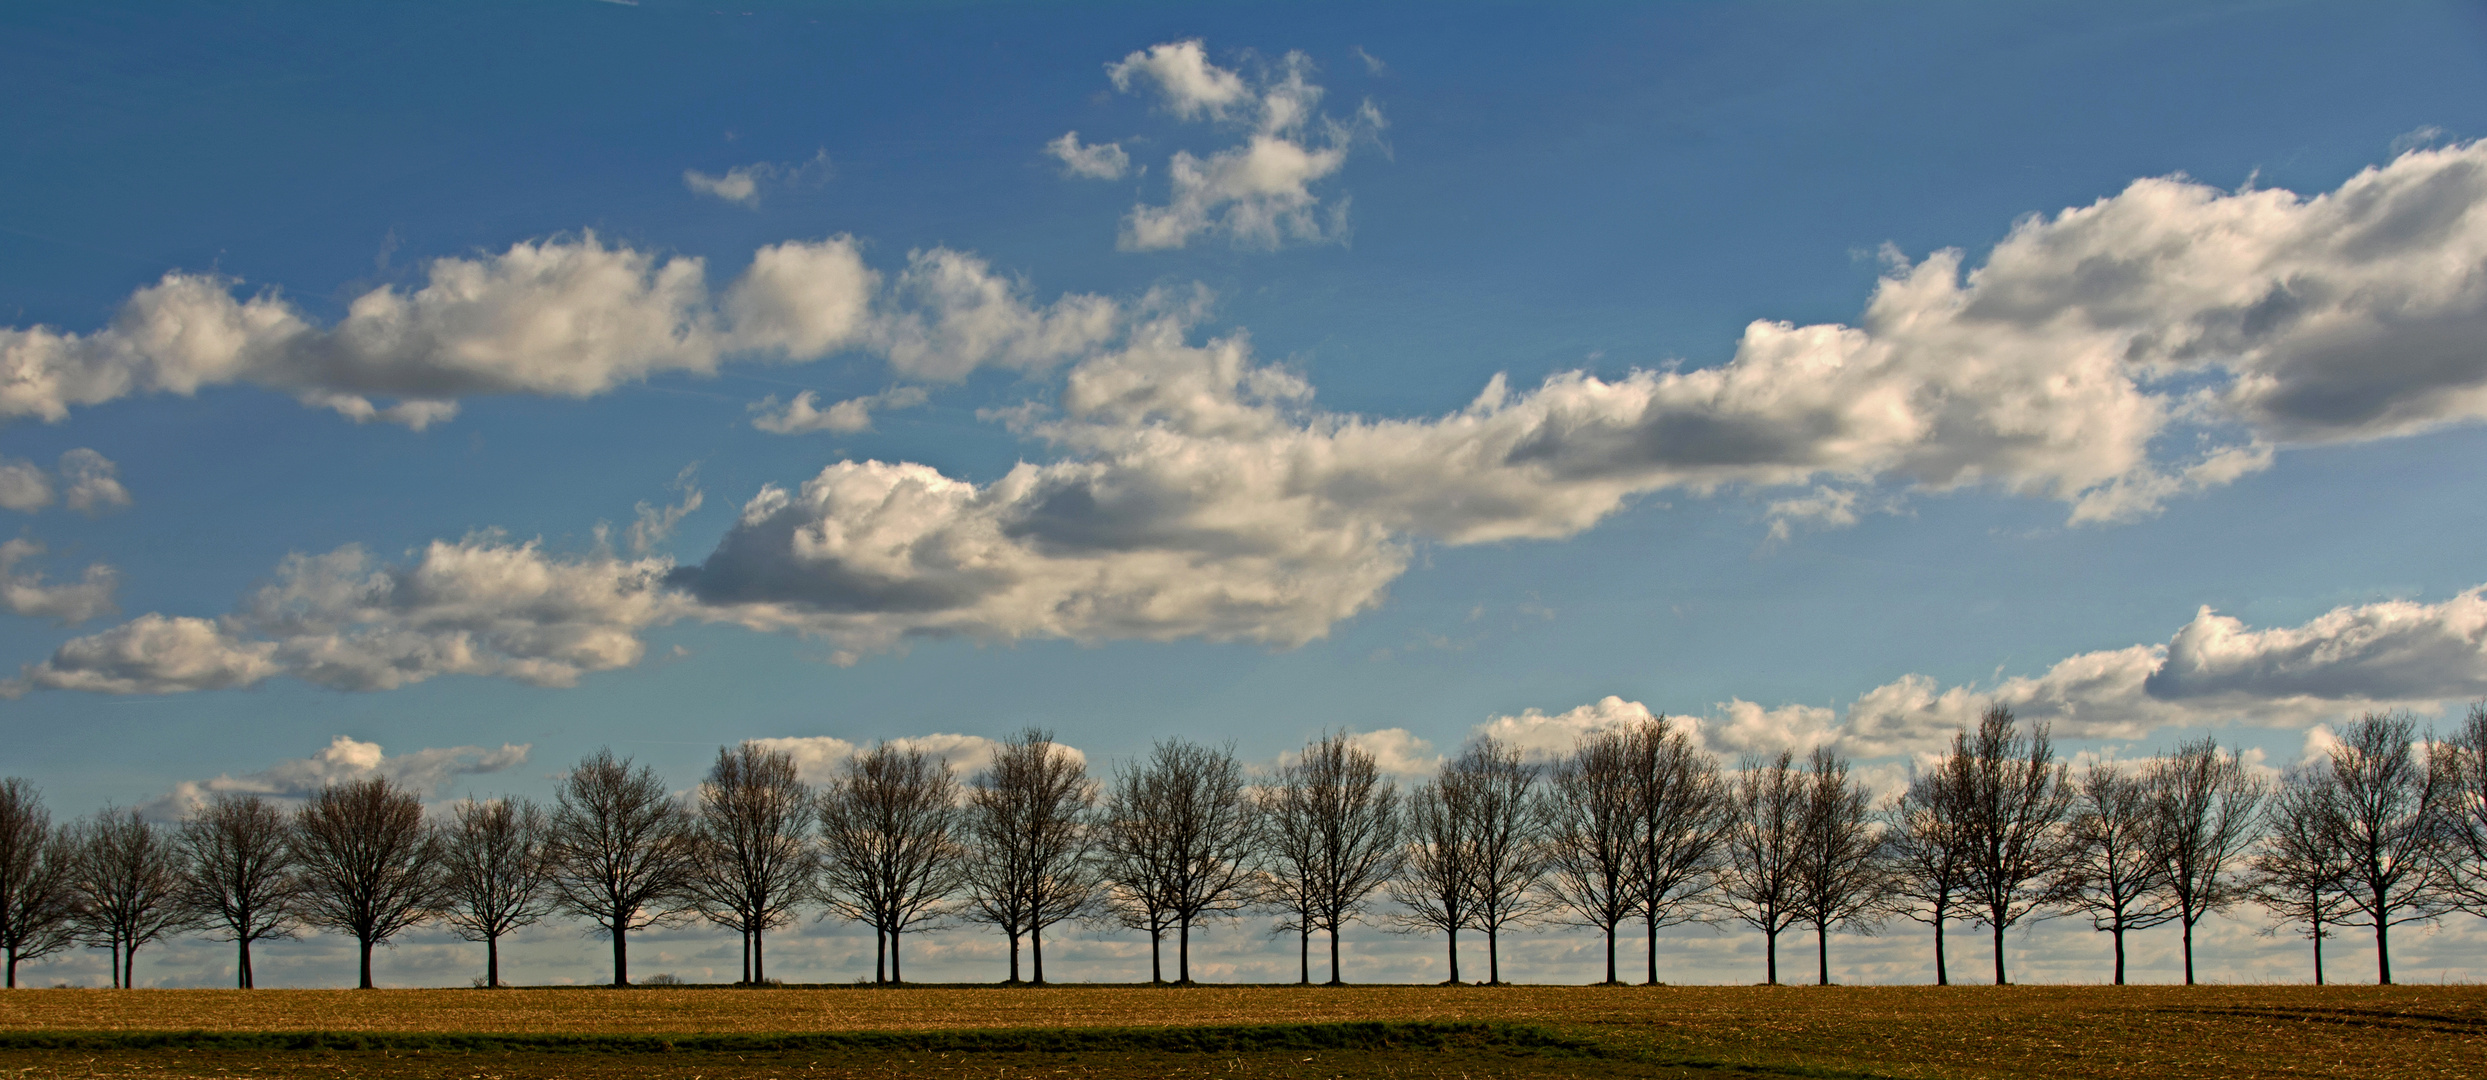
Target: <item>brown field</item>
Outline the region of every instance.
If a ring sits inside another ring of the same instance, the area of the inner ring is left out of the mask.
[[[751,1033],[1294,1024],[1371,1020],[1515,1022],[1590,1041],[1607,1053],[1598,1058],[1376,1050],[1291,1054],[899,1054],[601,1054],[177,1050],[0,1050],[0,1076],[602,1076],[953,1075],[1000,1076],[1298,1076],[1831,1075],[1917,1077],[2487,1077],[2487,987],[1712,987],[1672,988],[1367,986],[1346,988],[1061,986],[1047,988],[296,991],[46,990],[0,993],[0,1033],[67,1032],[271,1031],[640,1034]]]

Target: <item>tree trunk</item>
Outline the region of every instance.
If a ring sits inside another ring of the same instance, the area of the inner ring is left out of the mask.
[[[18,964],[18,950],[12,945],[6,949],[6,987],[12,990],[16,988],[16,971]]]
[[[1614,985],[1619,982],[1616,969],[1615,927],[1610,923],[1605,930],[1606,972],[1602,985]]]
[[[1999,922],[1993,929],[1993,957],[1995,986],[2007,985],[2004,949],[2005,929]]]
[[[2185,985],[2191,986],[2196,984],[2193,949],[2193,938],[2194,920],[2186,918],[2183,922],[2181,936],[2185,978]]]
[[[360,963],[360,989],[374,989],[374,984],[372,977],[372,956],[373,942],[368,936],[358,936]]]
[[[2323,916],[2315,916],[2315,985],[2323,985]]]
[[[1447,944],[1449,979],[1447,985],[1460,985],[1457,957],[1456,928],[1455,926],[1447,932]]]
[[[876,985],[888,982],[886,974],[888,968],[889,934],[876,924],[876,963],[874,979]]]
[[[747,928],[741,931],[742,947],[741,972],[740,982],[744,985],[753,984],[753,932]]]
[[[1937,970],[1937,986],[1948,986],[1948,975],[1945,949],[1944,926],[1944,913],[1938,909],[1935,913],[1933,924],[1935,940],[1935,958]]]
[[[613,987],[621,988],[630,986],[627,975],[626,931],[619,918],[611,925],[614,967]]]
[[[2114,966],[2114,985],[2121,986],[2126,985],[2126,974],[2125,929],[2120,922],[2110,929],[2113,940]]]
[[[1192,984],[1188,971],[1188,940],[1190,919],[1187,915],[1179,920],[1178,935],[1178,984],[1188,986]]]
[[[1009,933],[1010,943],[1010,960],[1008,984],[1017,986],[1021,981],[1020,952],[1020,932],[1014,927]]]
[[[110,976],[111,987],[116,989],[123,988],[124,981],[121,944],[116,935],[109,943],[111,971]]]
[[[131,943],[125,952],[123,964],[123,989],[134,988],[134,963],[137,944]]]
[[[1490,925],[1487,930],[1489,953],[1489,976],[1488,985],[1499,986],[1498,939],[1498,929]]]
[[[1645,944],[1647,975],[1645,985],[1653,986],[1658,985],[1656,956],[1657,952],[1656,939],[1657,926],[1654,910],[1646,916],[1646,940]]]
[[[253,989],[253,984],[250,951],[250,938],[246,935],[237,934],[238,950],[239,951],[237,977],[238,987],[242,989]]]
[[[501,988],[501,981],[498,976],[497,949],[498,933],[487,935],[487,988]]]
[[[1777,986],[1779,982],[1776,972],[1776,941],[1778,930],[1774,928],[1765,930],[1766,938],[1766,964],[1767,984]]]
[[[1151,937],[1151,953],[1152,971],[1151,984],[1163,984],[1161,954],[1162,928],[1152,924],[1150,929]]]
[[[1818,985],[1829,986],[1827,955],[1827,926],[1825,922],[1817,921]]]
[[[751,936],[751,981],[755,986],[765,981],[764,962],[764,939],[765,927],[754,929]]]
[[[1310,985],[1309,974],[1309,927],[1299,929],[1299,947],[1300,969],[1299,985]]]
[[[1330,975],[1328,985],[1344,985],[1340,970],[1340,956],[1339,933],[1337,924],[1334,920],[1329,927]]]
[[[1043,986],[1045,982],[1042,965],[1041,925],[1030,925],[1030,943],[1031,965],[1034,985]]]
[[[2377,918],[2376,923],[2376,939],[2378,954],[2378,965],[2379,985],[2390,985],[2392,981],[2388,955],[2388,918]]]
[[[900,972],[899,946],[899,931],[893,928],[888,934],[888,945],[890,968],[890,981],[894,984],[902,983],[902,976]]]

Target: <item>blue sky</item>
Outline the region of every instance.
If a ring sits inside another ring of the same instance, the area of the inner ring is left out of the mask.
[[[608,743],[689,785],[720,742],[782,737],[824,763],[844,744],[1049,726],[1101,768],[1167,735],[1228,742],[1257,762],[1343,727],[1411,771],[1488,727],[1546,749],[1641,709],[1694,718],[1720,755],[1834,744],[1887,785],[1988,699],[2050,722],[2071,751],[2141,756],[2208,729],[2280,768],[2366,708],[2445,709],[2485,694],[2487,430],[2487,17],[2461,4],[1321,5],[678,5],[12,5],[0,24],[0,517],[9,534],[0,630],[0,769],[36,780],[61,814],[387,770],[444,797],[549,791],[551,773]],[[2239,930],[2237,977],[2293,977],[2294,952]],[[1915,979],[1922,958],[1883,939],[1857,981]],[[1370,947],[1416,978],[1428,950],[1396,938]],[[219,981],[208,953],[165,977]],[[2468,943],[2443,970],[2478,975]]]

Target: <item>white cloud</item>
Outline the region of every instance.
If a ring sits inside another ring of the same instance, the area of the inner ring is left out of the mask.
[[[77,448],[62,453],[54,473],[48,473],[35,463],[0,457],[0,507],[30,514],[47,508],[58,498],[70,509],[91,517],[130,507],[132,500],[125,487],[119,482],[117,465],[99,452],[86,448]]]
[[[40,573],[19,573],[17,563],[46,553],[45,545],[31,539],[17,538],[0,543],[0,607],[20,616],[52,619],[69,626],[119,611],[113,597],[120,579],[115,568],[103,563],[89,564],[78,581],[49,585]]]
[[[1646,705],[1610,694],[1600,700],[1551,715],[1533,707],[1515,715],[1496,716],[1476,726],[1472,734],[1490,736],[1518,750],[1529,760],[1543,762],[1555,760],[1571,752],[1582,738],[1607,730],[1632,727],[1656,717]],[[1680,718],[1670,718],[1670,723],[1687,722]]]
[[[1095,350],[1123,331],[1127,312],[1116,301],[1090,294],[1069,294],[1041,308],[1027,301],[1025,285],[994,273],[984,259],[947,249],[910,252],[907,268],[894,283],[894,308],[877,321],[874,340],[896,373],[911,378],[954,383],[983,365],[1034,371]]]
[[[668,540],[681,521],[703,504],[703,494],[693,482],[697,469],[697,464],[683,468],[671,486],[683,494],[681,501],[672,505],[658,506],[642,501],[635,504],[635,519],[627,533],[627,541],[634,554],[645,555]]]
[[[426,749],[409,754],[387,755],[380,744],[339,735],[326,747],[307,758],[282,760],[266,769],[238,776],[223,774],[212,779],[180,782],[169,792],[141,804],[141,812],[155,819],[174,819],[188,816],[219,795],[257,795],[283,801],[304,800],[326,786],[380,777],[390,779],[425,797],[436,794],[460,777],[495,773],[526,763],[532,744],[505,744],[497,749],[472,746]]]
[[[1085,146],[1079,140],[1076,131],[1071,131],[1046,144],[1045,151],[1063,163],[1064,176],[1111,180],[1120,178],[1128,171],[1130,163],[1129,155],[1117,141]]]
[[[515,543],[485,532],[457,542],[435,541],[399,565],[380,564],[353,545],[319,556],[291,555],[279,566],[275,580],[246,597],[238,612],[219,620],[147,614],[119,627],[71,641],[0,687],[10,697],[32,689],[67,689],[119,694],[155,694],[245,686],[282,674],[341,690],[388,690],[446,674],[499,676],[539,686],[570,686],[585,673],[633,666],[645,653],[641,632],[686,614],[683,598],[661,587],[668,564],[659,560],[624,561],[602,553],[568,558],[546,555],[535,542]]]
[[[777,434],[797,434],[819,432],[853,434],[872,430],[871,416],[875,410],[918,407],[928,400],[928,393],[920,387],[900,386],[881,393],[836,401],[824,409],[817,406],[817,391],[805,390],[783,404],[773,395],[751,405],[754,429]]]
[[[1345,199],[1324,206],[1312,186],[1338,173],[1355,143],[1374,138],[1385,125],[1377,108],[1367,101],[1346,122],[1316,114],[1323,89],[1307,80],[1312,64],[1302,52],[1289,52],[1266,77],[1254,80],[1210,63],[1198,39],[1155,45],[1107,66],[1116,89],[1130,93],[1136,81],[1154,83],[1167,109],[1182,120],[1238,121],[1250,128],[1243,144],[1202,157],[1177,150],[1168,165],[1172,197],[1164,206],[1137,205],[1125,219],[1118,245],[1130,250],[1179,249],[1201,234],[1219,234],[1241,247],[1273,249],[1288,241],[1322,242],[1345,239]],[[1098,176],[1071,162],[1077,139],[1068,135],[1049,147],[1073,172]]]
[[[1002,742],[982,736],[944,733],[888,739],[890,746],[902,751],[917,751],[946,762],[952,773],[964,782],[988,766]],[[798,736],[755,739],[751,741],[765,747],[786,752],[795,759],[799,777],[815,785],[831,778],[845,761],[871,748],[833,736]],[[1087,756],[1076,747],[1056,743],[1074,761],[1087,765]]]
[[[784,188],[825,183],[833,174],[833,168],[823,148],[813,158],[801,163],[757,163],[733,167],[721,175],[712,175],[696,170],[686,170],[683,176],[686,187],[693,192],[754,209],[758,208],[764,187]]]

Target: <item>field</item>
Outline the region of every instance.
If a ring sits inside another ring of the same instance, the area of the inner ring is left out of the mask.
[[[1194,987],[1061,986],[1044,988],[593,989],[368,991],[30,990],[0,993],[0,1077],[112,1076],[671,1077],[868,1076],[1083,1077],[2024,1076],[2487,1077],[2487,987],[1506,987]]]

